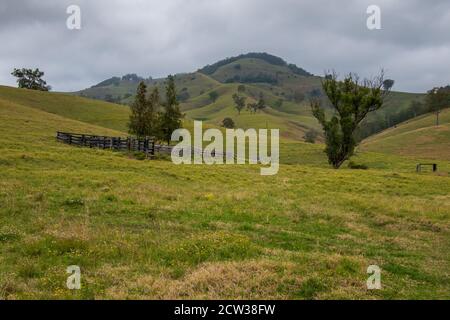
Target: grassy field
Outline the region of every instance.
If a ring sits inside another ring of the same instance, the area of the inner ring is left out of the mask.
[[[367,139],[361,146],[361,150],[374,151],[405,156],[418,157],[436,160],[445,160],[450,161],[450,109],[444,109],[440,114],[440,125],[436,127],[436,114],[428,114],[418,117],[382,132]]]
[[[58,109],[48,109],[54,96],[66,97],[62,95],[45,94],[46,101],[25,91],[16,97],[0,95],[0,290],[0,299],[38,298],[89,299],[135,298],[139,299],[182,298],[369,299],[446,298],[450,296],[450,191],[449,163],[441,160],[439,173],[414,174],[416,159],[378,153],[359,152],[354,161],[369,165],[369,170],[329,169],[322,151],[323,146],[283,140],[281,148],[282,165],[277,176],[260,176],[258,166],[238,165],[214,166],[177,166],[168,161],[138,161],[125,154],[64,145],[56,142],[54,137],[57,130],[116,135],[124,134],[98,125],[119,129],[125,124],[108,124],[101,114],[70,114],[64,107],[72,105],[69,100]],[[366,290],[366,268],[372,264],[381,266],[382,290]],[[82,289],[73,291],[66,288],[66,267],[79,264],[82,272]]]

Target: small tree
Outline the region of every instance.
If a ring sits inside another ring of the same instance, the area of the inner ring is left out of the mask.
[[[179,108],[179,104],[177,100],[176,93],[175,81],[173,76],[169,74],[166,89],[166,100],[164,104],[164,112],[160,113],[159,131],[161,140],[167,141],[168,146],[170,144],[171,136],[173,131],[181,127],[182,123],[181,119],[183,116]]]
[[[255,113],[259,110],[261,110],[265,108],[266,107],[264,98],[262,93],[260,93],[258,101],[253,103],[249,103],[247,104],[247,108],[251,113]]]
[[[142,137],[147,134],[146,125],[146,116],[147,112],[148,104],[146,97],[147,88],[144,82],[140,82],[138,86],[136,94],[135,99],[131,106],[131,112],[129,121],[128,125],[129,129],[129,133],[134,134],[138,137]]]
[[[209,93],[209,97],[212,102],[214,102],[218,99],[219,95],[216,91],[212,91]]]
[[[255,102],[251,103],[249,103],[247,104],[247,108],[250,112],[251,113],[256,113],[256,112],[258,109],[258,104]]]
[[[261,110],[265,108],[266,106],[264,98],[263,93],[260,93],[259,98],[259,99],[256,106],[257,108],[257,110]]]
[[[44,76],[44,72],[40,71],[38,68],[34,70],[30,69],[24,69],[26,68],[19,69],[15,68],[11,74],[17,78],[18,88],[24,88],[34,90],[47,91],[51,90],[51,87],[47,85],[45,81],[41,78]]]
[[[158,89],[155,86],[148,100],[146,97],[147,91],[147,87],[142,80],[138,86],[134,102],[132,103],[131,108],[130,120],[128,125],[129,129],[129,133],[134,134],[138,137],[153,136],[157,136],[159,127],[158,124],[157,112],[160,102]]]
[[[242,84],[238,86],[237,91],[242,93],[243,92],[247,91],[246,90],[246,89],[245,85],[242,85]]]
[[[230,128],[230,129],[235,127],[235,123],[234,122],[231,118],[227,117],[228,118],[224,118],[222,122],[222,126],[226,128]]]
[[[246,97],[242,96],[239,96],[239,95],[235,93],[232,97],[234,101],[235,105],[235,107],[237,110],[239,114],[245,107],[245,105]]]
[[[312,129],[311,129],[307,131],[304,136],[305,142],[310,143],[315,143],[317,136],[318,136],[318,132],[316,130]]]
[[[390,90],[393,86],[395,82],[395,81],[391,79],[387,79],[383,81],[383,88],[386,90]]]
[[[322,87],[330,102],[335,111],[330,120],[326,119],[325,111],[321,106],[321,101],[318,99],[311,99],[311,106],[313,114],[322,126],[325,134],[326,147],[325,151],[328,157],[328,162],[336,169],[340,167],[344,161],[348,160],[352,155],[357,144],[354,135],[355,130],[368,113],[379,109],[382,107],[384,99],[390,89],[384,85],[384,71],[377,77],[370,80],[366,79],[361,83],[358,76],[354,74],[350,74],[345,77],[343,81],[338,81],[336,73],[326,75],[322,82]]]

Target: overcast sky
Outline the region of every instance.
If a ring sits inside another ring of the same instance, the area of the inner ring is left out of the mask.
[[[83,89],[112,76],[133,73],[144,76],[161,77],[171,73],[190,72],[223,58],[253,51],[274,54],[315,74],[322,75],[325,69],[336,69],[340,74],[352,71],[365,76],[375,75],[381,68],[385,69],[388,77],[396,80],[395,91],[423,92],[433,87],[450,84],[450,0],[339,0],[107,0],[3,0],[0,4],[0,84],[15,85],[15,80],[10,74],[14,67],[38,67],[45,71],[45,79],[56,91],[73,91]],[[366,25],[367,7],[373,3],[381,8],[381,30],[369,30]],[[66,27],[67,7],[74,4],[81,8],[81,30],[70,30]]]

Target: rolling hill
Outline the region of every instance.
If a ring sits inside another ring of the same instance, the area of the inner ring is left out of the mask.
[[[425,173],[419,174],[412,172],[414,161],[406,158],[362,152],[357,159],[369,164],[369,170],[332,169],[327,165],[321,145],[289,142],[290,165],[282,164],[276,176],[259,176],[259,165],[178,165],[162,160],[140,161],[118,152],[69,146],[55,141],[55,131],[60,130],[119,136],[124,133],[108,128],[125,126],[126,107],[67,95],[0,87],[0,299],[350,299],[441,299],[450,295],[449,263],[450,181],[448,177]],[[382,290],[366,290],[367,266],[377,264],[382,270]],[[67,290],[68,265],[79,265],[82,271],[81,290]]]
[[[71,119],[76,120],[125,132],[127,131],[127,125],[129,114],[129,109],[127,106],[119,105],[98,100],[88,99],[68,94],[39,91],[15,88],[4,86],[0,86],[0,100],[3,102],[13,103],[22,105],[65,117]]]
[[[401,124],[393,128],[388,129],[380,133],[365,140],[360,147],[361,150],[379,152],[426,159],[441,160],[446,160],[450,161],[450,109],[444,109],[440,114],[440,125],[436,127],[436,113],[423,115]]]
[[[312,129],[320,131],[319,125],[311,113],[308,101],[310,97],[323,96],[321,89],[321,78],[313,75],[293,64],[289,64],[280,58],[266,53],[249,53],[225,59],[204,67],[193,73],[178,74],[175,76],[181,108],[189,119],[203,120],[212,125],[219,126],[225,117],[231,117],[238,126],[244,128],[280,128],[284,138],[295,140],[302,140],[305,132]],[[136,75],[127,75],[108,79],[90,88],[73,93],[81,96],[127,104],[132,101],[138,83],[143,80],[150,86],[156,86],[163,90],[165,79],[145,79]],[[397,92],[393,92],[383,109],[372,114],[367,118],[366,125],[371,131],[361,133],[362,138],[387,127],[393,125],[392,120],[401,112],[412,113],[410,105],[411,101],[416,100],[420,101],[424,95]],[[245,111],[239,116],[235,110],[232,95],[237,92],[247,97],[247,102],[255,101],[262,93],[268,107],[255,115]],[[209,94],[213,91],[217,92],[219,96],[217,100],[212,100]]]

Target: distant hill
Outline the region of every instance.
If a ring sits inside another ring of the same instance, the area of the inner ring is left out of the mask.
[[[175,77],[181,108],[189,119],[203,120],[212,125],[220,125],[224,117],[231,117],[238,126],[244,128],[252,127],[261,128],[281,128],[283,137],[296,140],[302,140],[305,132],[312,129],[321,131],[317,122],[310,112],[309,101],[310,97],[324,97],[321,87],[321,77],[315,76],[305,70],[278,57],[265,53],[250,53],[224,59],[201,68],[197,72],[178,74]],[[122,104],[128,104],[132,102],[138,83],[143,80],[150,86],[158,86],[162,93],[164,88],[165,78],[159,79],[146,78],[132,74],[120,77],[116,76],[101,82],[89,88],[73,93],[80,96]],[[383,109],[369,115],[365,122],[364,129],[359,134],[361,139],[395,124],[398,118],[412,117],[413,113],[410,105],[413,100],[421,101],[424,95],[405,93],[393,92]],[[240,115],[235,111],[232,95],[237,92],[247,97],[247,103],[257,99],[262,93],[267,105],[266,109],[256,114],[251,114],[246,110]],[[209,94],[214,91],[219,94],[218,99],[214,101]]]
[[[445,109],[440,114],[440,125],[436,127],[436,113],[427,114],[405,122],[393,128],[388,129],[380,133],[365,140],[360,147],[360,150],[367,151],[371,151],[408,156],[419,158],[427,159],[446,160],[450,161],[450,109]]]

